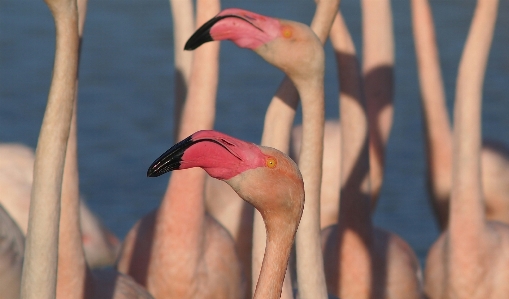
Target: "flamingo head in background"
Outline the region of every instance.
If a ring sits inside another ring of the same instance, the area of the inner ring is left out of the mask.
[[[277,67],[294,79],[308,76],[309,68],[305,73],[299,65],[304,64],[319,69],[323,68],[324,60],[323,48],[319,39],[307,25],[297,22],[269,17],[240,9],[230,8],[222,11],[216,16],[204,24],[190,37],[185,46],[184,50],[193,50],[207,42],[213,41],[230,40],[239,47],[253,50],[268,62]],[[287,51],[293,48],[297,51]],[[317,55],[323,59],[316,59]]]
[[[260,146],[234,138],[225,134],[212,130],[203,130],[195,133],[171,147],[157,159],[153,163],[149,168],[147,173],[148,177],[156,177],[173,170],[179,170],[196,167],[202,168],[212,177],[225,181],[245,200],[254,206],[262,215],[268,228],[271,222],[277,225],[284,223],[294,223],[294,229],[298,227],[304,204],[304,187],[302,177],[296,163],[286,155],[276,149]]]

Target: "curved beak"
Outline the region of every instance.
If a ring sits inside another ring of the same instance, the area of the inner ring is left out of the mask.
[[[235,141],[230,137],[231,140],[227,140],[228,136],[218,132],[205,130],[203,131],[199,131],[191,135],[190,136],[174,145],[153,162],[147,171],[147,177],[157,177],[170,171],[202,166],[199,159],[192,162],[188,160],[185,161],[183,157],[186,151],[192,146],[202,142],[212,142],[217,144],[228,151],[230,155],[241,161],[244,159],[234,150],[238,146],[240,141]],[[184,165],[181,164],[184,161]]]
[[[195,143],[192,139],[192,135],[174,145],[153,162],[147,171],[147,177],[157,177],[170,171],[178,170],[182,161],[182,157],[186,149],[187,149]]]
[[[210,30],[212,26],[225,17],[218,17],[216,16],[205,23],[198,29],[193,34],[188,40],[185,45],[184,50],[194,50],[203,44],[207,42],[213,41],[213,39],[210,34]]]
[[[240,19],[247,22],[251,24],[257,28],[251,21],[239,15],[233,14],[227,14],[223,15],[219,15],[214,17],[205,23],[199,28],[195,32],[188,40],[185,45],[184,50],[194,50],[203,44],[207,42],[214,41],[214,40],[210,33],[211,28],[217,23],[222,20],[226,18],[230,18],[231,17]]]

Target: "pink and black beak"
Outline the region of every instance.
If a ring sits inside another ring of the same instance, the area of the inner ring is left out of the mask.
[[[222,19],[229,17],[230,16],[216,16],[208,21],[199,28],[195,32],[188,40],[185,45],[184,50],[194,50],[203,44],[214,40],[210,34],[210,30],[212,26]]]
[[[147,172],[147,176],[152,177],[156,177],[173,170],[181,170],[195,167],[199,167],[203,169],[211,176],[218,179],[228,179],[250,168],[258,167],[264,165],[265,159],[256,145],[243,141],[213,130],[203,130],[195,133],[174,145],[153,162]]]
[[[225,134],[211,130],[202,130],[195,133],[174,145],[153,162],[147,172],[147,177],[157,177],[170,171],[199,167],[206,169],[211,168],[215,168],[228,165],[227,161],[235,163],[242,161],[241,157],[236,151],[243,142],[235,139]]]
[[[174,145],[153,162],[149,168],[147,172],[147,177],[157,177],[170,171],[176,170],[180,169],[180,166],[182,161],[182,157],[186,149],[187,149],[195,143],[192,139],[192,135]]]
[[[260,15],[255,14],[241,9],[230,8],[223,11],[208,21],[199,28],[195,32],[188,40],[185,45],[184,50],[194,50],[203,44],[207,42],[226,39],[230,38],[214,38],[214,34],[211,33],[212,27],[221,21],[227,19],[231,18],[235,18],[243,21],[250,25],[253,29],[263,32],[261,28],[255,24],[256,20]],[[230,28],[230,30],[234,31],[234,28]]]

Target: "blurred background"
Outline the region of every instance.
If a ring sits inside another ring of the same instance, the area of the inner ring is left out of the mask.
[[[153,160],[173,144],[173,107],[174,93],[172,20],[168,1],[156,0],[89,0],[80,68],[78,114],[79,154],[81,190],[90,207],[121,240],[135,222],[158,205],[166,187],[168,177],[146,178],[146,170]],[[374,215],[375,224],[399,234],[413,247],[422,263],[429,247],[438,236],[438,229],[428,201],[426,189],[422,117],[411,23],[409,0],[392,0],[396,48],[394,122],[387,150],[385,177],[379,202]],[[55,40],[53,19],[44,1],[0,0],[0,142],[16,142],[35,147],[46,103],[53,65]],[[223,42],[221,48],[220,76],[215,129],[259,144],[265,111],[284,74],[250,51],[240,50],[230,42]],[[483,134],[485,139],[497,139],[509,146],[509,1],[502,0],[485,80],[483,110]],[[475,4],[474,0],[431,1],[433,10],[449,109],[452,109],[458,64],[470,23]],[[310,23],[315,7],[313,0],[252,1],[222,0],[222,8],[237,7],[272,16]],[[338,118],[338,90],[335,63],[330,45],[326,43],[326,118]],[[357,51],[361,53],[361,17],[359,0],[341,0],[341,9],[356,43]],[[295,122],[301,122],[299,113]]]

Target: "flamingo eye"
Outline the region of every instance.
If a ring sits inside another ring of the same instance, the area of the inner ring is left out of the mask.
[[[277,160],[273,157],[267,157],[266,162],[266,166],[270,168],[275,168],[277,165]]]
[[[287,27],[284,27],[282,30],[282,36],[285,38],[291,38],[292,36],[292,32],[291,28]]]

